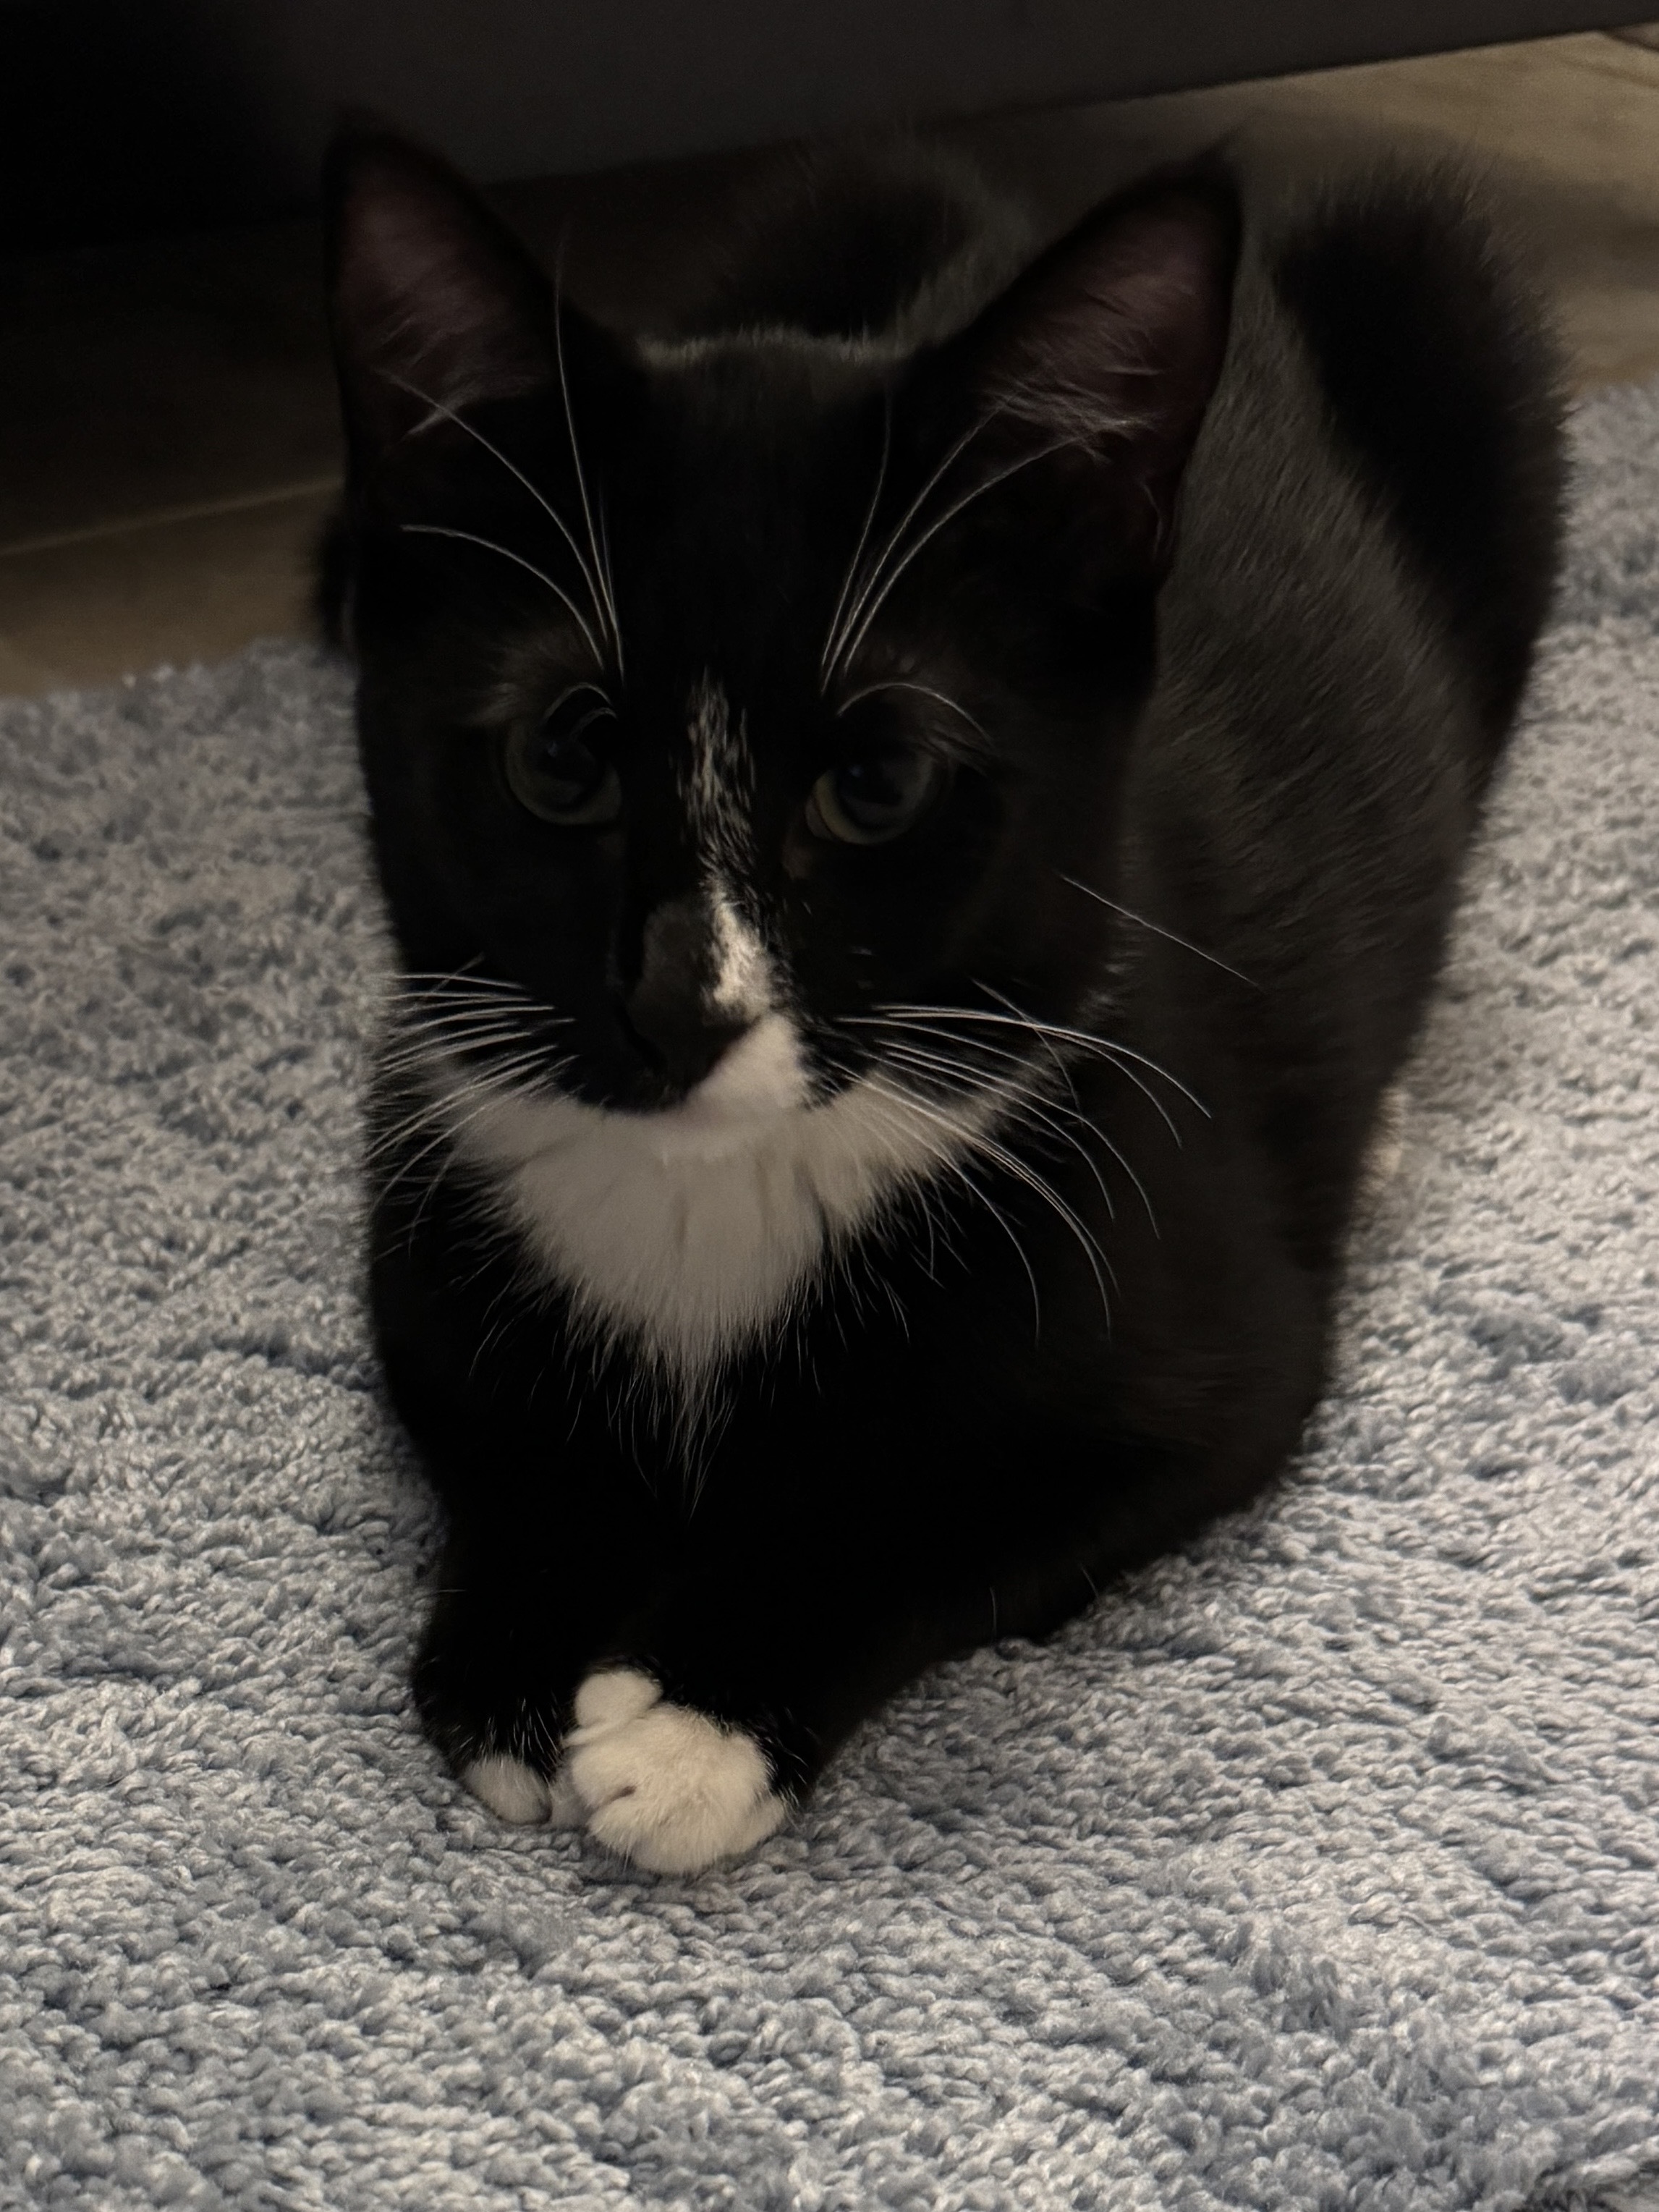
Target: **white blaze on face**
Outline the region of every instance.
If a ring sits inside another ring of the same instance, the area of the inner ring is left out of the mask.
[[[759,938],[740,914],[726,886],[717,877],[709,886],[711,916],[718,963],[711,995],[711,1010],[722,1018],[757,1021],[772,1008],[775,1000],[775,980],[770,960]]]
[[[682,783],[682,796],[698,856],[715,958],[715,974],[709,996],[709,1012],[720,1019],[757,1022],[776,1006],[780,997],[774,965],[758,933],[743,912],[736,888],[752,871],[752,762],[741,719],[734,726],[728,700],[711,678],[705,676],[692,693],[688,712],[689,767]]]
[[[688,705],[689,764],[680,787],[692,836],[708,874],[727,880],[741,876],[752,862],[753,766],[741,717],[734,727],[729,703],[723,690],[706,675],[694,690]]]

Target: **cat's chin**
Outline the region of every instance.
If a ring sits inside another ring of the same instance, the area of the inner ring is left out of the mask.
[[[810,1085],[794,1025],[782,1013],[765,1014],[729,1048],[708,1074],[680,1101],[646,1117],[646,1127],[659,1143],[663,1159],[720,1158],[751,1144],[763,1129],[810,1103]]]
[[[875,1073],[815,1098],[796,1028],[784,1014],[763,1015],[679,1104],[652,1114],[605,1108],[544,1091],[478,1100],[452,1075],[454,1151],[483,1182],[535,1264],[570,1293],[575,1310],[602,1334],[625,1338],[688,1389],[794,1310],[824,1255],[875,1220],[895,1192],[922,1184],[978,1140],[1019,1085],[1008,1077],[951,1107],[911,1099]]]

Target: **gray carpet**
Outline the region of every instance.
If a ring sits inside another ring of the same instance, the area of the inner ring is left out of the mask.
[[[1659,2170],[1659,1094],[1654,1041],[1659,997],[1659,392],[1598,401],[1582,424],[1581,532],[1567,593],[1413,1085],[1404,1165],[1358,1248],[1338,1385],[1285,1487],[1042,1650],[1013,1644],[940,1671],[861,1735],[802,1820],[741,1867],[690,1883],[635,1879],[568,1834],[503,1831],[441,1775],[412,1727],[403,1680],[432,1525],[378,1398],[356,1294],[354,1107],[379,969],[339,672],[297,647],[0,714],[4,1583],[0,1628],[0,2202],[112,2208],[683,2206],[761,2212],[992,2208],[1533,2208],[1627,2203]]]

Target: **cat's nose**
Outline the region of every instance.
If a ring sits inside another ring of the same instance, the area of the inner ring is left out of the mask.
[[[688,1091],[705,1078],[749,1025],[747,1020],[715,1009],[711,1002],[717,968],[708,921],[700,901],[684,897],[666,902],[650,915],[643,932],[641,972],[633,986],[621,994],[619,1010],[624,1027],[644,1059],[679,1092]]]

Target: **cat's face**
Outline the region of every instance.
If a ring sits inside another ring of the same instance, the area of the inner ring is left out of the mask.
[[[1179,179],[1091,220],[957,339],[908,361],[880,346],[773,334],[641,346],[605,335],[575,313],[447,172],[393,143],[368,140],[343,155],[336,175],[335,317],[353,456],[354,608],[366,761],[392,915],[430,1036],[454,1053],[600,1109],[730,1121],[824,1103],[876,1069],[925,1098],[975,1073],[987,1082],[1042,1046],[1019,1021],[1072,1022],[1099,981],[1109,911],[1079,885],[1109,891],[1115,808],[1135,715],[1152,672],[1155,593],[1169,559],[1177,483],[1221,362],[1236,233],[1231,198],[1212,183]]]

